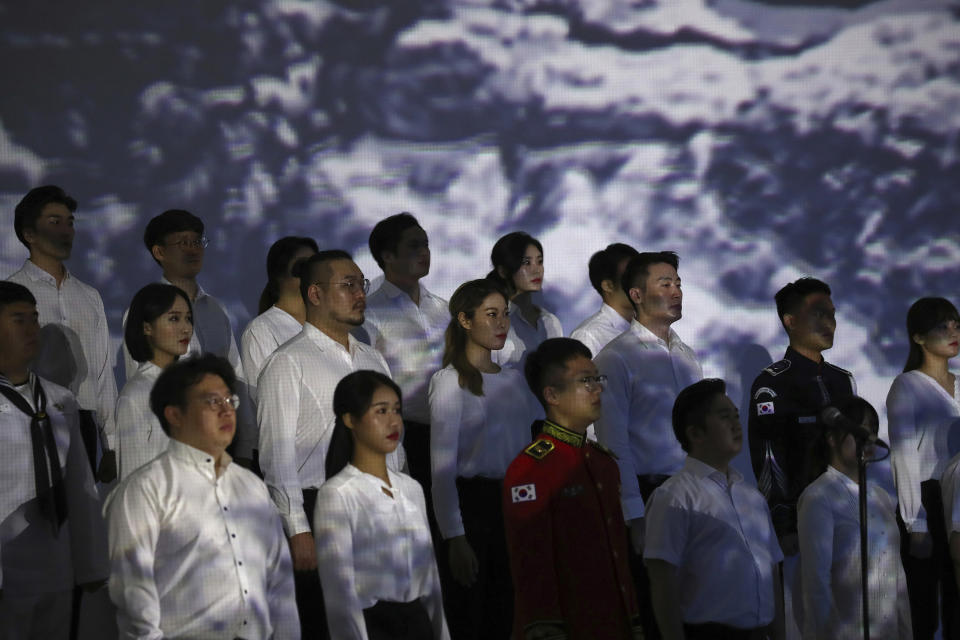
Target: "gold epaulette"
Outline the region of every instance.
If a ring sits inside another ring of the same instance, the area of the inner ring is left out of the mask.
[[[543,439],[538,439],[526,448],[523,452],[535,459],[540,460],[546,457],[549,453],[555,449],[554,443]]]
[[[610,456],[615,459],[618,459],[615,453],[598,442],[597,441],[588,439],[587,442],[600,451]]]

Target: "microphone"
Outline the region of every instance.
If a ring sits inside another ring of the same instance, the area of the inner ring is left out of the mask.
[[[865,442],[869,442],[874,435],[871,430],[850,420],[835,407],[831,406],[827,406],[822,410],[820,415],[822,422],[828,426],[842,430]],[[889,450],[889,446],[883,441],[877,438],[874,442],[877,446]]]

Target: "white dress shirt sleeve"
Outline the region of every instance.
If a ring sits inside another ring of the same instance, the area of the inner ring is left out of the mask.
[[[257,399],[256,385],[264,364],[268,356],[272,354],[275,349],[274,345],[265,343],[264,337],[259,335],[252,326],[248,326],[241,337],[241,359],[250,394],[251,400],[255,403]]]
[[[99,348],[96,352],[103,354],[102,362],[96,363],[99,367],[96,380],[97,398],[96,410],[103,438],[109,443],[109,438],[105,430],[111,418],[118,396],[118,391],[114,374],[114,360],[104,306],[101,296],[97,293],[96,300],[98,308],[98,314],[102,321],[97,337]]]
[[[351,521],[353,520],[351,512],[341,494],[330,485],[324,485],[319,489],[314,515],[314,532],[317,551],[317,564],[324,595],[324,601],[331,637],[346,640],[368,640],[362,605],[359,600],[355,581],[354,556]]]
[[[594,423],[597,437],[599,442],[615,453],[621,476],[621,498],[625,521],[644,517],[645,511],[644,502],[640,492],[629,437],[630,401],[632,390],[630,370],[620,355],[614,351],[609,349],[603,351],[594,359],[600,373],[606,375],[608,380],[600,418]]]
[[[443,369],[433,376],[430,383],[428,393],[431,421],[431,463],[433,502],[439,529],[443,538],[448,539],[463,535],[464,531],[459,504],[459,498],[456,482],[458,467],[459,434],[463,410],[462,401],[463,390],[459,387],[457,371],[451,369]]]
[[[279,352],[268,363],[260,379],[258,411],[260,463],[270,495],[280,514],[287,537],[310,531],[309,522],[303,507],[302,487],[298,476],[296,442],[302,387],[302,374],[297,364],[286,354]]]
[[[645,518],[645,543],[643,553],[644,559],[658,559],[677,567],[683,567],[689,530],[690,512],[672,493],[662,488],[657,488],[652,495],[650,509]]]
[[[922,504],[920,485],[922,481],[918,451],[923,433],[923,426],[916,423],[917,407],[915,406],[916,394],[908,378],[901,374],[894,380],[886,400],[892,452],[892,469],[898,496],[901,516],[908,532],[928,532],[925,509]]]
[[[117,608],[117,620],[121,639],[135,640],[162,640],[160,599],[154,574],[154,557],[160,531],[160,506],[158,497],[153,491],[145,490],[143,484],[124,484],[117,488],[105,507],[109,531],[109,548],[111,567],[108,592]]]
[[[293,567],[288,543],[283,530],[281,520],[276,515],[271,544],[267,545],[266,580],[266,593],[269,611],[269,617],[273,630],[273,638],[277,640],[298,640],[301,634],[299,615],[296,603]]]
[[[840,619],[833,596],[831,585],[831,574],[833,562],[834,532],[834,517],[829,495],[825,495],[821,489],[830,486],[819,484],[801,495],[798,506],[798,534],[800,546],[801,578],[801,588],[804,616],[803,637],[811,639],[830,637],[832,627],[831,622]]]

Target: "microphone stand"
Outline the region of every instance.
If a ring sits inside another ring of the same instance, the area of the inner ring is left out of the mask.
[[[856,454],[858,462],[859,490],[859,512],[862,597],[862,613],[863,635],[864,640],[870,640],[868,600],[868,547],[867,534],[868,530],[867,523],[867,493],[866,470],[867,461],[865,457],[865,439],[855,436],[856,448]]]

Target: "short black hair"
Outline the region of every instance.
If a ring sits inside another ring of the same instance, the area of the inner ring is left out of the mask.
[[[371,231],[368,242],[371,255],[382,270],[385,264],[382,255],[385,251],[396,252],[402,233],[412,227],[422,227],[414,216],[408,212],[402,212],[386,218],[378,222]]]
[[[321,268],[328,262],[339,260],[353,260],[352,256],[347,252],[339,249],[331,249],[318,252],[305,260],[299,262],[295,265],[292,275],[300,279],[300,288],[301,296],[305,303],[308,303],[308,294],[310,286],[316,282]]]
[[[679,263],[679,256],[674,251],[661,251],[659,252],[643,252],[630,259],[621,277],[621,287],[628,297],[630,289],[637,287],[643,289],[649,273],[649,267],[655,264],[664,263],[670,265],[677,271]]]
[[[153,359],[153,350],[143,331],[143,324],[154,321],[169,310],[178,295],[186,301],[189,312],[192,316],[192,305],[188,295],[181,289],[173,285],[158,283],[151,283],[140,289],[132,299],[124,328],[124,342],[133,360],[141,363]]]
[[[205,227],[203,222],[200,218],[188,211],[180,209],[170,209],[156,216],[149,221],[144,232],[143,240],[148,252],[152,252],[153,246],[162,244],[167,235],[184,231],[191,231],[203,235]]]
[[[150,409],[158,419],[165,434],[170,435],[170,426],[164,414],[166,406],[175,406],[185,410],[187,402],[187,394],[190,388],[197,384],[208,374],[219,376],[227,386],[231,394],[236,393],[237,381],[232,365],[226,359],[211,353],[204,354],[179,360],[163,370],[153,386],[150,395]]]
[[[7,305],[22,302],[37,305],[35,297],[29,289],[23,285],[10,281],[0,281],[0,311]]]
[[[638,251],[629,245],[622,243],[612,243],[605,248],[593,254],[590,259],[588,265],[589,277],[591,284],[598,294],[603,295],[602,282],[606,280],[611,280],[615,286],[619,286],[618,273],[618,266],[625,259],[631,259],[639,255]]]
[[[14,229],[17,237],[29,250],[30,246],[24,236],[24,229],[35,229],[37,220],[44,208],[51,203],[62,204],[72,213],[77,210],[77,202],[60,187],[55,185],[46,185],[33,188],[27,193],[15,207],[14,218]]]
[[[710,403],[716,396],[725,394],[727,388],[723,379],[708,378],[699,381],[681,390],[675,400],[672,411],[672,424],[675,435],[684,451],[689,452],[690,443],[686,433],[686,427],[691,426],[702,429],[705,425],[706,415],[710,408]]]
[[[778,316],[785,329],[784,316],[788,314],[794,314],[801,308],[806,297],[814,293],[824,293],[830,297],[831,289],[826,283],[818,279],[810,277],[803,277],[782,287],[775,295],[775,300]]]
[[[567,364],[571,359],[582,356],[592,360],[592,353],[583,343],[576,339],[560,337],[545,340],[533,351],[528,354],[524,367],[524,372],[529,388],[546,409],[547,405],[543,395],[544,387],[559,387],[563,381],[563,376]]]

